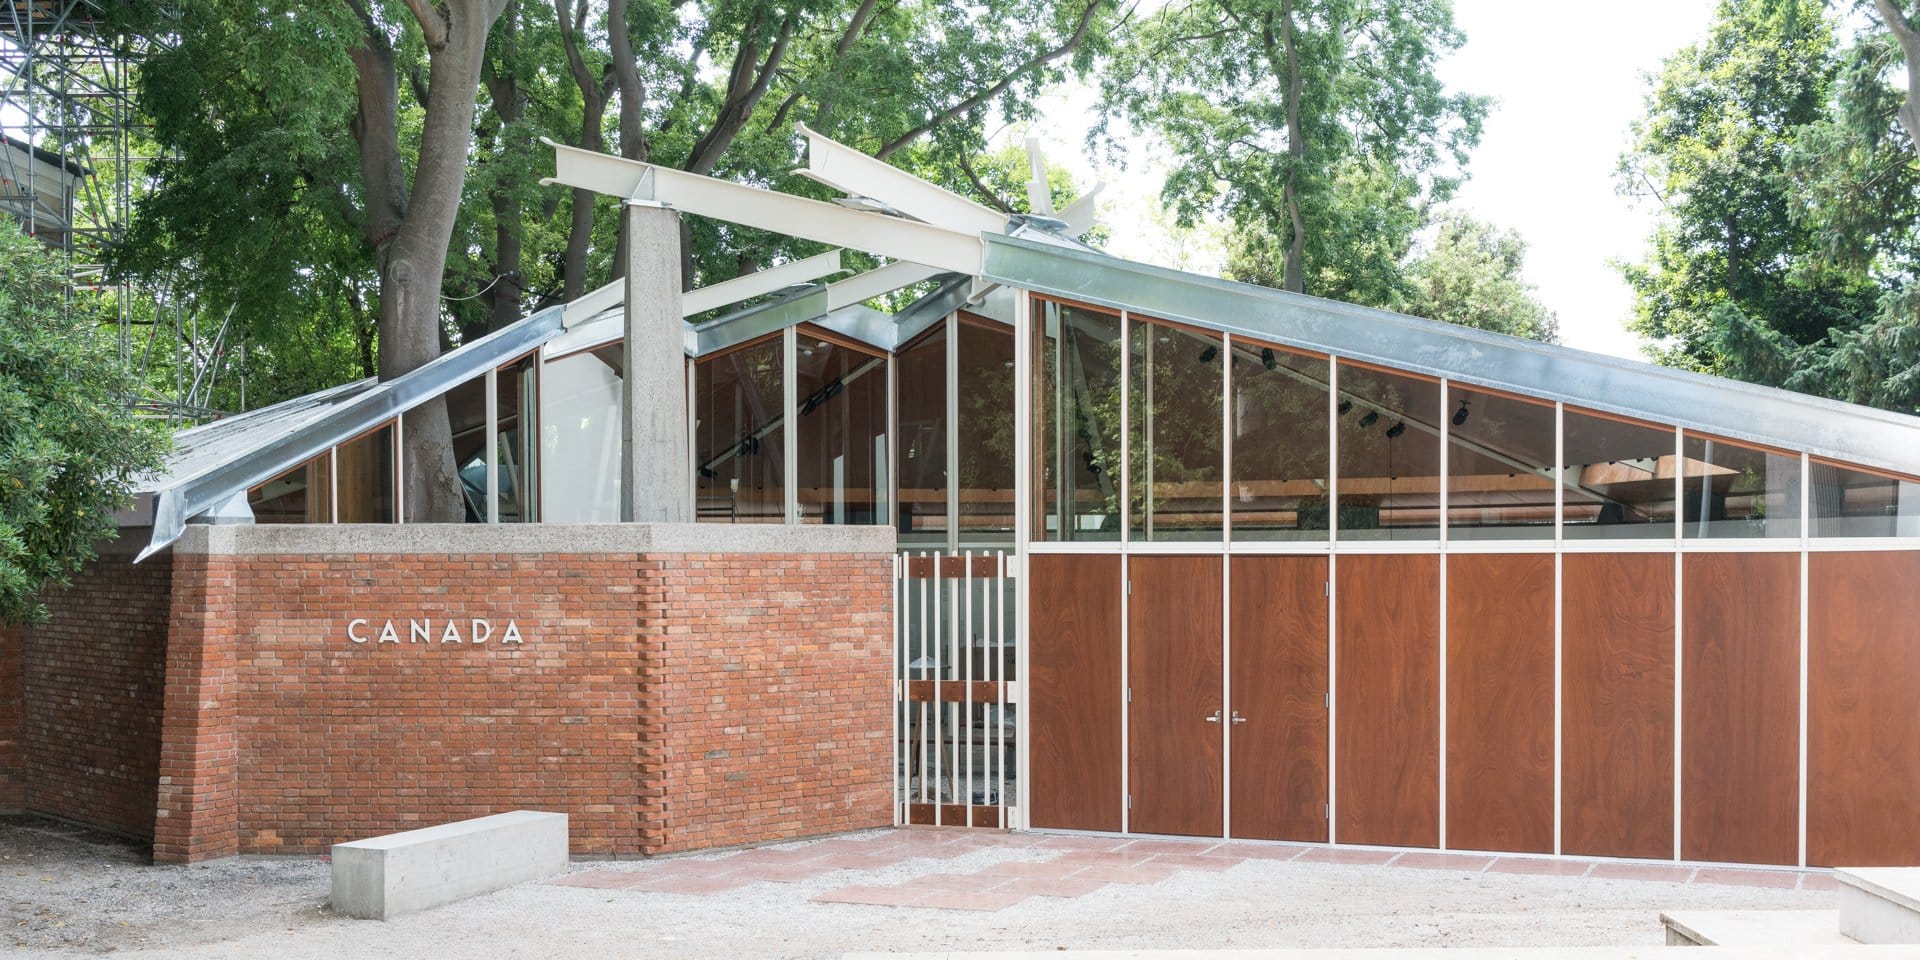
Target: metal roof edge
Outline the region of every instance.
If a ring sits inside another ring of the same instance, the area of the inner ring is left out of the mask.
[[[200,471],[155,491],[151,542],[137,559],[143,559],[177,539],[191,518],[369,428],[408,411],[494,366],[534,349],[563,330],[563,305],[555,305],[445,354],[412,371],[361,392],[316,419],[238,450]]]
[[[1021,238],[988,235],[984,278],[1014,287],[1362,361],[1573,404],[1601,411],[1920,476],[1920,417],[1473,329],[1431,320],[1165,268]]]

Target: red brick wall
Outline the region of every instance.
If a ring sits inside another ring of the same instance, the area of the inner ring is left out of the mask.
[[[0,812],[18,812],[25,808],[25,778],[22,769],[20,731],[23,709],[21,683],[22,679],[22,631],[16,627],[0,626]]]
[[[144,838],[152,836],[161,732],[161,702],[171,578],[170,563],[164,556],[135,566],[128,556],[108,554],[76,574],[70,588],[47,596],[51,619],[44,625],[20,629],[17,769],[25,808]],[[0,755],[4,748],[6,667],[0,665]]]
[[[645,737],[645,774],[654,793],[647,852],[681,851],[891,824],[891,560],[884,555],[687,555],[651,557],[663,587],[659,639],[649,645],[648,728],[664,735]]]

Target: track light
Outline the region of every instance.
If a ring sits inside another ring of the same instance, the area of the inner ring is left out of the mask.
[[[1202,352],[1199,357],[1199,362],[1203,364],[1212,362],[1218,355],[1218,348],[1213,345],[1208,345]]]
[[[1460,408],[1453,414],[1451,421],[1454,426],[1461,426],[1469,420],[1470,412],[1466,401],[1462,399]]]
[[[1397,423],[1385,432],[1385,436],[1389,439],[1396,439],[1406,432],[1406,425],[1403,421]]]
[[[1362,428],[1368,428],[1378,422],[1380,418],[1378,411],[1370,410],[1358,421],[1358,426]]]
[[[1338,415],[1343,416],[1352,410],[1353,402],[1349,399],[1342,399],[1337,407],[1337,411]]]
[[[1263,366],[1268,370],[1274,370],[1277,366],[1277,362],[1275,354],[1272,348],[1263,348],[1260,355]]]

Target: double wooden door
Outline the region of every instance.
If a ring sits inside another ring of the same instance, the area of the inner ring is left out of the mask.
[[[1135,555],[1128,558],[1034,555],[1032,565],[1030,698],[1033,742],[1032,826],[1115,831],[1121,822],[1132,833],[1323,841],[1327,836],[1327,561],[1320,557]],[[1119,681],[1124,646],[1125,678]]]

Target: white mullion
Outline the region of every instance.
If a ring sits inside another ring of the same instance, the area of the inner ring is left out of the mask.
[[[1675,428],[1674,526],[1674,614],[1673,671],[1674,698],[1673,713],[1673,860],[1682,859],[1683,768],[1684,612],[1684,539],[1685,478],[1685,429]]]
[[[892,767],[893,805],[893,821],[896,828],[904,823],[902,778],[912,775],[907,763],[911,752],[903,746],[900,720],[902,709],[912,709],[904,694],[906,689],[901,654],[907,635],[908,625],[902,617],[902,592],[906,587],[903,575],[906,568],[902,554],[895,552],[893,560],[892,621],[894,625],[892,660],[892,686],[894,698],[890,708],[891,746],[894,758]]]
[[[1327,672],[1325,703],[1327,715],[1326,800],[1327,840],[1330,845],[1337,843],[1337,729],[1339,704],[1337,698],[1338,563],[1339,557],[1339,430],[1339,359],[1331,354],[1328,358],[1328,386],[1327,409],[1329,461],[1328,466],[1328,555],[1326,568]]]
[[[1810,457],[1802,452],[1800,467],[1801,552],[1799,558],[1799,581],[1798,764],[1798,866],[1805,867],[1808,861],[1807,844],[1807,818],[1809,743],[1809,673],[1810,669],[1809,602],[1809,556],[1806,548],[1810,535]]]
[[[1555,485],[1554,518],[1554,726],[1553,851],[1556,856],[1563,855],[1564,679],[1564,493],[1566,486],[1566,466],[1564,423],[1564,402],[1555,402],[1555,457],[1553,468]]]
[[[1223,795],[1221,836],[1225,839],[1232,839],[1232,735],[1234,708],[1231,667],[1232,663],[1231,550],[1231,495],[1233,431],[1232,425],[1234,344],[1231,334],[1222,334],[1221,425],[1222,466],[1221,481],[1221,541],[1224,549],[1221,561],[1222,607],[1221,645],[1222,709],[1222,787]]]
[[[396,524],[405,524],[405,470],[404,415],[397,415],[393,420],[393,461],[394,465],[393,478],[394,514]],[[337,453],[329,459],[337,462]],[[337,521],[337,490],[336,492],[336,523]]]
[[[938,678],[938,650],[932,639],[930,608],[933,602],[932,578],[922,578],[920,588],[920,657],[915,659],[932,658],[934,666],[931,686],[932,696],[921,705],[922,719],[920,726],[921,749],[920,754],[920,800],[923,804],[932,802],[936,805],[935,822],[938,823],[937,796],[930,793],[930,776],[937,775],[938,761],[934,754],[938,748],[939,713],[938,708],[939,683]],[[933,722],[932,739],[929,739],[928,719],[930,715]],[[922,558],[935,563],[929,554],[922,552]]]
[[[1440,378],[1439,440],[1440,444],[1439,509],[1439,552],[1438,691],[1438,789],[1437,793],[1439,849],[1447,850],[1448,828],[1448,738],[1447,711],[1448,681],[1448,595],[1450,559],[1447,552],[1450,521],[1450,504],[1448,498],[1448,477],[1450,462],[1450,434],[1451,422],[1447,410],[1452,386],[1447,378]]]
[[[331,508],[331,523],[337,524],[341,522],[340,513],[338,476],[339,445],[329,448],[329,493]],[[396,516],[400,516],[402,512],[400,503],[396,501]],[[396,475],[401,471],[396,469]],[[400,421],[397,417],[396,424]]]
[[[488,368],[484,378],[485,426],[484,434],[485,450],[484,463],[486,471],[484,522],[496,525],[499,521],[498,507],[499,471],[497,414],[498,406],[498,367]]]
[[[946,331],[944,357],[946,373],[943,399],[946,437],[945,464],[947,548],[950,553],[958,550],[960,534],[959,457],[958,417],[959,337],[960,323],[959,316],[956,311],[945,318]]]
[[[1013,562],[1018,569],[1008,569],[1003,558],[1002,576],[1011,577],[1024,570],[1033,537],[1034,511],[1040,501],[1035,486],[1033,435],[1033,375],[1035,340],[1033,332],[1032,297],[1025,292],[1016,290],[1014,317],[1015,335],[1015,395],[1015,538]],[[1016,675],[1011,693],[1016,699],[1016,784],[1024,791],[1030,790],[1030,736],[1019,735],[1030,728],[1024,689],[1028,675],[1028,591],[1023,583],[1014,583],[1014,632]],[[1006,826],[1030,828],[1027,812],[1031,803],[1021,802],[1017,811],[1008,810]],[[1009,692],[1003,683],[1003,710]]]
[[[797,327],[789,326],[782,330],[783,467],[783,501],[784,523],[795,524],[800,521],[798,499],[798,372]]]
[[[963,602],[955,610],[957,655],[962,656],[963,700],[961,710],[964,720],[964,761],[962,767],[966,780],[963,802],[966,809],[966,826],[973,826],[973,778],[975,771],[974,755],[973,672],[972,614],[973,604],[972,551],[964,553],[962,577],[955,580]]]
[[[1123,309],[1120,314],[1120,379],[1121,409],[1119,436],[1119,496],[1121,569],[1120,652],[1121,684],[1121,833],[1130,833],[1131,783],[1130,740],[1131,701],[1130,692],[1130,620],[1131,568],[1127,551],[1131,538],[1131,338],[1129,313]]]

